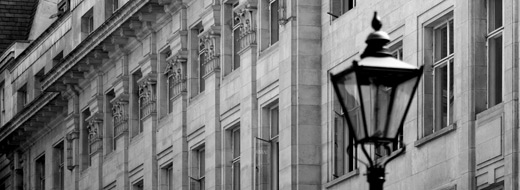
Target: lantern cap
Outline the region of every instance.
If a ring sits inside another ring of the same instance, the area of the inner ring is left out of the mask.
[[[372,28],[376,31],[370,33],[365,42],[366,42],[367,46],[365,50],[361,56],[361,58],[370,57],[368,56],[377,57],[387,57],[392,56],[384,46],[388,43],[390,42],[390,38],[388,34],[386,32],[382,31],[381,32],[382,24],[382,23],[379,17],[376,12],[374,12],[374,16],[371,23]]]

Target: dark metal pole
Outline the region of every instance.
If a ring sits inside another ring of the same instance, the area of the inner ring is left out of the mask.
[[[367,180],[369,184],[369,190],[383,190],[383,185],[385,181],[385,170],[384,166],[379,166],[375,165],[377,166],[372,166],[367,168]]]

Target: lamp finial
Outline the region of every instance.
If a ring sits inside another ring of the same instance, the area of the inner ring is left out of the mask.
[[[373,29],[376,31],[378,31],[382,28],[382,24],[381,20],[377,14],[377,11],[375,11],[374,14],[371,24]]]

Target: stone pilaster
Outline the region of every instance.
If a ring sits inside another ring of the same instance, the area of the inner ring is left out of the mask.
[[[218,26],[212,26],[210,30],[200,35],[199,38],[201,41],[200,45],[201,44],[204,48],[201,48],[205,54],[203,62],[204,75],[205,79],[211,73],[220,71],[220,27]]]

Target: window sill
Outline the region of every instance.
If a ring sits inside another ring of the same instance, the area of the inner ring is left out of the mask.
[[[444,128],[429,135],[415,141],[414,144],[415,147],[419,147],[444,135],[456,130],[456,123],[454,123],[449,126]]]
[[[346,180],[356,176],[359,175],[359,169],[356,169],[343,175],[333,180],[328,182],[325,184],[325,188],[328,189]]]

